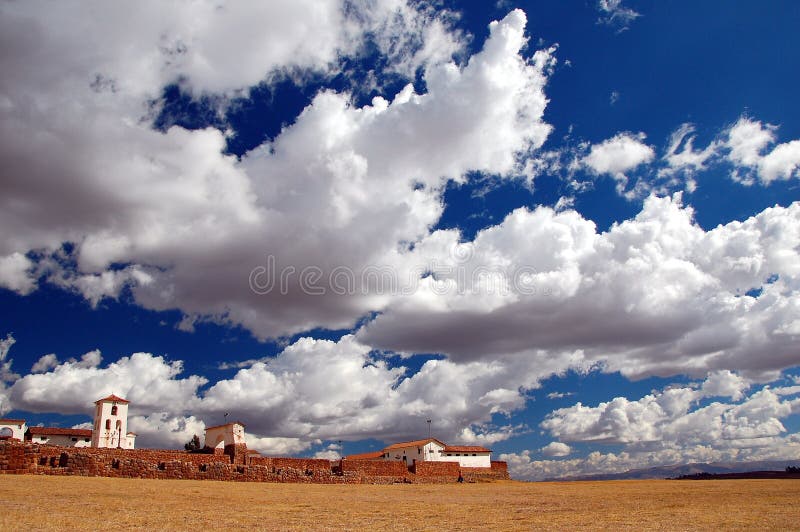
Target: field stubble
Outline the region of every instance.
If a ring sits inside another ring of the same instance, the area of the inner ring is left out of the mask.
[[[210,528],[349,530],[368,529],[460,530],[599,529],[796,529],[800,524],[800,511],[797,506],[800,482],[792,480],[661,481],[627,481],[548,483],[503,482],[479,484],[419,485],[334,485],[243,483],[202,481],[0,475],[0,529],[105,529],[194,530]]]

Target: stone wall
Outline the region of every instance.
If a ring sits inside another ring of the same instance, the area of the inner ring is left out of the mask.
[[[456,482],[459,477],[461,469],[458,462],[439,462],[433,461],[427,462],[417,462],[412,466],[411,470],[421,482],[430,483],[443,483]]]
[[[351,483],[387,484],[413,482],[410,477],[409,468],[402,462],[398,461],[368,460],[345,460],[340,461],[338,467],[338,471]],[[333,470],[337,470],[336,466]]]
[[[463,478],[468,482],[491,482],[499,480],[510,480],[506,462],[496,461],[491,461],[491,469],[487,470],[486,468],[462,468],[461,471]]]
[[[175,450],[135,449],[131,450],[112,448],[67,448],[49,445],[27,444],[37,448],[40,455],[49,457],[59,455],[64,452],[74,453],[79,451],[80,453],[96,457],[103,460],[123,458],[130,458],[153,462],[170,461],[183,461],[197,464],[226,461],[230,463],[231,457],[224,455],[220,455],[197,453]]]
[[[259,482],[323,483],[334,484],[444,483],[455,482],[460,474],[458,464],[454,462],[420,462],[409,468],[401,462],[344,460],[333,462],[323,459],[281,458],[250,456],[244,445],[225,450],[224,454],[213,452],[205,454],[180,451],[141,449],[129,450],[118,449],[72,448],[7,441],[0,441],[0,474],[29,474],[91,476],[137,478],[213,480]],[[509,477],[504,462],[493,462],[492,470],[463,469],[465,480],[489,480]]]
[[[324,459],[277,458],[272,457],[250,457],[248,468],[263,468],[271,474],[270,478],[266,481],[285,482],[326,483],[337,483],[342,481],[334,477],[330,460]]]

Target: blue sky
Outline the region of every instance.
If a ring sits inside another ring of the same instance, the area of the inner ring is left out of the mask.
[[[377,449],[389,442],[425,436],[430,418],[434,435],[448,442],[485,445],[508,462],[515,478],[538,479],[683,462],[796,458],[800,449],[800,202],[800,109],[797,105],[800,7],[795,3],[583,1],[565,2],[381,2],[147,3],[134,14],[104,3],[7,3],[0,8],[4,79],[0,82],[0,150],[6,163],[0,188],[0,415],[69,427],[87,422],[93,400],[111,392],[128,397],[138,446],[178,447],[228,414],[248,424],[249,445],[265,453],[329,457]]]

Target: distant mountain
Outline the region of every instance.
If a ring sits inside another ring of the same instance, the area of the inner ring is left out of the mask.
[[[789,466],[800,466],[800,459],[796,460],[768,461],[696,463],[661,466],[643,469],[635,469],[620,473],[588,475],[546,479],[547,481],[612,480],[641,479],[657,479],[674,478],[686,475],[693,475],[703,473],[719,474],[734,473],[743,473],[755,471],[783,471]]]

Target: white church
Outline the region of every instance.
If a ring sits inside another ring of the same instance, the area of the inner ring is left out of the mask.
[[[67,447],[81,447],[135,449],[136,434],[127,430],[128,406],[130,402],[125,399],[112,394],[95,402],[93,430],[83,429],[52,427],[28,427],[25,420],[17,419],[0,419],[0,439],[15,439],[33,443],[55,445]]]
[[[111,448],[134,449],[136,433],[127,431],[128,401],[113,394],[95,402],[96,406],[92,434],[91,446],[95,448]]]

